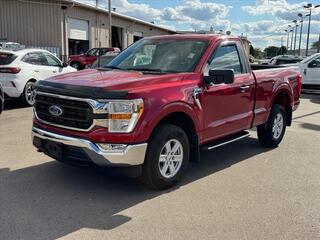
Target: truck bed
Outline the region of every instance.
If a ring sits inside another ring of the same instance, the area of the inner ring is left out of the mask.
[[[300,85],[298,78],[299,74],[299,68],[288,66],[259,65],[253,64],[252,68],[256,83],[256,101],[254,109],[254,113],[255,117],[254,120],[253,125],[256,126],[265,122],[271,109],[273,99],[274,91],[281,85],[287,85],[286,90],[293,93],[293,99],[289,99],[289,103],[293,108],[298,104],[300,95],[299,85]]]

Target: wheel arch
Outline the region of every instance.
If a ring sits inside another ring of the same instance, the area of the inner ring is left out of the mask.
[[[154,127],[150,135],[150,138],[152,135],[159,126],[163,124],[170,124],[175,125],[183,129],[186,133],[188,137],[190,145],[190,161],[199,161],[200,157],[199,156],[200,153],[199,148],[199,138],[198,133],[199,127],[199,121],[192,109],[185,106],[183,108],[180,104],[179,108],[171,106],[170,108],[167,107],[160,115],[159,120],[154,123]]]
[[[278,104],[284,107],[286,112],[287,120],[286,126],[291,126],[292,120],[292,111],[293,113],[292,104],[293,100],[292,97],[292,93],[286,88],[282,88],[278,90],[274,96],[273,100],[272,101],[271,108],[274,104]]]

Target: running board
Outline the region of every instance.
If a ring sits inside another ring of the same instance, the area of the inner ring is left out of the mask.
[[[222,146],[236,141],[240,140],[249,136],[250,134],[249,132],[245,131],[238,133],[215,141],[210,143],[203,146],[203,149],[207,150],[211,150]]]

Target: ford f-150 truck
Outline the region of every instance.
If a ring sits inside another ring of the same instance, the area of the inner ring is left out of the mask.
[[[188,161],[199,161],[201,149],[212,149],[248,136],[247,130],[256,127],[259,140],[264,147],[276,147],[281,142],[287,126],[291,125],[293,111],[298,107],[301,87],[301,74],[296,67],[250,66],[248,59],[239,37],[219,35],[170,35],[145,38],[133,44],[103,68],[86,70],[80,72],[62,75],[38,82],[36,86],[36,99],[32,132],[34,146],[40,151],[57,160],[75,164],[106,166],[138,166],[141,170],[141,178],[146,185],[155,189],[166,189],[175,184],[187,170]]]

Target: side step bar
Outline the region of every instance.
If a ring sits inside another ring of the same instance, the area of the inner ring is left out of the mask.
[[[249,132],[245,131],[238,133],[227,137],[222,139],[217,140],[203,146],[202,148],[205,150],[211,150],[222,146],[236,141],[240,140],[249,136],[250,134]]]

